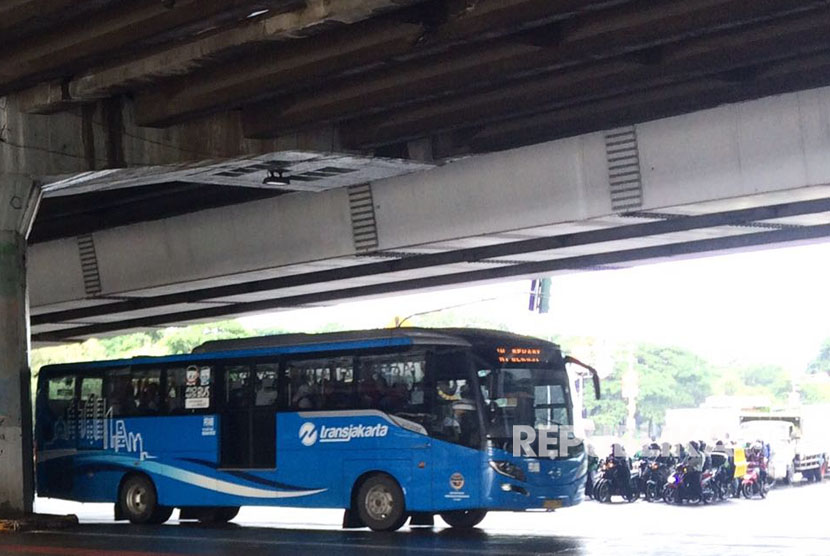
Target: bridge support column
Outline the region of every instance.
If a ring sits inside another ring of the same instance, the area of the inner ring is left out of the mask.
[[[40,186],[23,175],[0,175],[0,515],[5,517],[31,513],[34,495],[33,481],[32,420],[30,373],[28,364],[29,346],[29,324],[26,270],[26,241],[40,198]]]

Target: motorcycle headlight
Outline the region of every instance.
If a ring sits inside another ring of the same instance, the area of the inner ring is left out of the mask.
[[[524,472],[519,466],[507,461],[490,461],[489,463],[490,467],[498,473],[504,476],[521,481],[526,481],[526,476]]]

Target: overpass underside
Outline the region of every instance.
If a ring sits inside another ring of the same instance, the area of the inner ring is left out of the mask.
[[[662,258],[817,239],[826,235],[828,93],[820,87],[830,85],[830,7],[822,0],[234,0],[118,1],[22,0],[0,6],[0,163],[3,198],[17,206],[0,224],[15,237],[28,234],[32,336],[35,342],[55,342],[135,329],[478,281],[629,265]]]
[[[461,284],[589,270],[620,268],[646,262],[825,239],[830,229],[830,139],[825,127],[830,119],[830,89],[817,89],[734,104],[689,114],[455,161],[438,166],[396,163],[401,175],[354,185],[269,198],[93,232],[72,238],[35,243],[30,250],[34,341],[53,342],[129,330],[281,309],[323,305],[342,301]],[[45,194],[119,185],[117,172],[46,184]]]
[[[227,0],[17,0],[0,3],[0,348],[0,514],[31,509],[27,355],[30,337],[39,343],[82,339],[96,335],[464,283],[638,264],[648,261],[826,238],[830,224],[830,90],[830,5],[821,0]]]

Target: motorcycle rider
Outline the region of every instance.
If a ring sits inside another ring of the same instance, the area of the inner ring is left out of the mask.
[[[694,441],[690,441],[687,448],[687,455],[683,463],[688,468],[684,480],[688,491],[694,497],[702,498],[702,488],[701,481],[705,458],[698,442]]]
[[[631,469],[630,462],[624,447],[618,443],[614,443],[611,448],[611,455],[607,458],[614,462],[616,471],[615,476],[617,483],[616,487],[618,491],[623,493],[628,498],[632,495],[631,490]]]
[[[675,463],[675,459],[671,452],[671,447],[668,443],[664,443],[662,447],[656,443],[652,443],[652,448],[656,447],[658,451],[658,455],[655,459],[656,462],[666,467],[671,467]]]
[[[589,443],[586,450],[587,454],[587,464],[588,462],[585,492],[585,496],[593,497],[593,486],[596,480],[596,477],[599,466],[599,459],[595,452],[593,445]]]
[[[710,452],[707,445],[704,440],[699,440],[698,443],[699,449],[704,459],[703,467],[702,471],[710,470],[712,466]]]
[[[736,487],[733,480],[734,474],[734,457],[730,450],[727,449],[723,441],[718,440],[715,445],[710,455],[715,469],[715,476],[719,483],[723,488],[725,492],[721,491],[721,497]]]
[[[765,485],[767,478],[767,470],[765,449],[762,441],[758,440],[751,446],[747,456],[747,461],[755,464],[758,468],[761,485]]]
[[[652,442],[645,451],[645,457],[650,461],[656,461],[660,457],[662,452],[660,446],[656,442]]]

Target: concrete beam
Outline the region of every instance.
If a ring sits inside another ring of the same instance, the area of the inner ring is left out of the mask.
[[[292,194],[93,233],[103,298],[145,297],[308,272],[308,265],[354,264],[363,253],[356,249],[349,191],[332,190],[316,194]],[[439,249],[451,242],[534,229],[585,224],[615,216],[609,170],[609,155],[603,132],[460,160],[428,171],[376,182],[371,185],[379,255]],[[784,196],[802,200],[826,197],[830,178],[829,139],[824,126],[830,112],[830,89],[819,89],[727,106],[636,126],[637,149],[642,180],[642,211],[659,212],[720,199],[740,199],[748,206],[781,203]],[[38,243],[31,249],[33,265],[33,299],[39,312],[58,310],[85,298],[77,245],[72,239]],[[50,270],[57,260],[64,271],[59,278]],[[464,207],[464,218],[459,218],[458,207]]]
[[[368,65],[373,61],[365,56],[352,55],[351,60],[340,62],[340,54],[317,60],[318,67],[298,75],[298,62],[312,59],[313,50],[324,54],[327,48],[336,52],[337,38],[326,38],[320,45],[304,45],[255,54],[253,59],[233,61],[182,76],[158,88],[148,89],[138,99],[141,125],[162,126],[205,111],[237,106],[288,90],[309,87],[322,76],[332,76],[347,69]],[[447,21],[434,28],[424,28],[422,20],[431,19],[423,14],[404,18],[404,23],[387,21],[384,25],[401,27],[399,34],[415,26],[420,30],[405,49],[379,46],[374,55],[375,60],[388,59],[395,56],[411,57],[445,49],[459,41],[481,41],[496,33],[512,32],[521,24],[538,26],[549,20],[565,17],[608,2],[559,2],[555,5],[537,0],[512,0],[508,2],[485,0],[470,7],[445,14]],[[70,96],[79,98],[88,93],[75,90],[74,82],[69,85]],[[369,28],[364,31],[354,30],[354,35],[377,33],[378,29]],[[345,53],[356,48],[347,42],[339,49]],[[332,3],[331,9],[347,10],[349,6]]]
[[[308,0],[303,8],[285,13],[266,14],[241,25],[218,31],[197,38],[153,53],[112,65],[97,68],[72,78],[66,86],[70,100],[77,103],[91,102],[129,89],[138,88],[159,80],[184,75],[248,48],[288,41],[312,35],[336,25],[349,25],[365,20],[385,11],[397,9],[422,0],[339,0],[335,2],[328,0]],[[193,13],[200,13],[198,8]]]
[[[70,101],[66,83],[61,80],[41,83],[31,88],[21,91],[19,95],[21,110],[26,113],[46,115],[53,114],[66,109],[73,105]]]
[[[409,98],[415,98],[440,92],[479,80],[497,79],[512,71],[528,67],[540,49],[534,46],[506,41],[491,46],[483,50],[475,46],[465,48],[463,53],[429,60],[369,77],[356,78],[345,85],[304,95],[293,102],[282,103],[269,101],[243,108],[242,114],[243,127],[246,137],[265,138],[310,125],[339,119],[350,114],[382,109],[393,103]]]
[[[62,22],[64,23],[76,17],[94,12],[116,0],[86,0],[82,2],[75,0],[3,0],[0,4],[0,43],[7,43],[18,40],[23,37],[43,30]]]
[[[5,174],[0,176],[0,515],[7,517],[31,512],[34,494],[33,477],[32,425],[30,387],[30,374],[28,364],[29,336],[29,322],[26,265],[26,240],[40,197],[38,185],[24,176]]]
[[[378,63],[409,51],[425,30],[422,25],[369,21],[349,26],[320,38],[309,44],[305,42],[290,42],[276,48],[262,49],[252,56],[243,60],[182,77],[159,88],[148,89],[136,98],[137,123],[142,126],[163,127],[211,110],[236,105],[243,102],[255,100],[284,89],[312,86],[326,77],[354,68]]]
[[[630,56],[559,71],[546,76],[515,81],[508,85],[481,93],[459,95],[347,122],[340,130],[344,144],[354,148],[366,148],[457,129],[474,127],[527,114],[593,101],[627,91],[647,91],[667,84],[744,68],[754,68],[768,63],[830,48],[830,42],[826,30],[830,24],[830,10],[784,21],[777,21],[740,31],[731,31],[715,36],[703,36],[659,49],[653,59]]]
[[[191,35],[231,20],[241,19],[252,10],[275,2],[254,3],[244,0],[179,0],[175,2],[161,2],[157,0],[142,0],[114,6],[86,20],[68,23],[57,32],[47,32],[26,37],[7,48],[0,62],[0,91],[7,92],[19,88],[21,83],[42,81],[43,77],[50,78],[66,75],[91,61],[101,61],[126,52],[175,38],[179,35]]]
[[[324,121],[334,122],[367,114],[451,92],[466,93],[530,72],[548,71],[577,64],[593,63],[598,59],[686,39],[690,36],[710,34],[726,25],[736,27],[753,24],[766,17],[775,17],[816,8],[788,0],[748,4],[743,0],[711,0],[704,2],[680,1],[661,3],[648,11],[625,6],[575,19],[554,43],[544,48],[534,47],[532,38],[523,45],[521,35],[514,38],[513,52],[505,42],[493,43],[483,52],[473,47],[398,67],[328,88],[322,88],[284,103],[266,102],[244,108],[243,121],[246,136],[263,138]]]
[[[461,6],[447,13],[445,21],[436,28],[425,38],[426,45],[449,43],[469,40],[474,37],[481,39],[494,37],[521,30],[571,18],[578,15],[605,9],[610,7],[632,3],[633,0],[479,0],[475,2],[456,2]]]
[[[662,118],[682,112],[688,113],[725,103],[732,103],[754,98],[830,85],[830,52],[820,52],[813,55],[771,63],[752,75],[750,80],[735,81],[728,76],[721,78],[714,76],[667,85],[649,90],[623,94],[577,106],[557,109],[486,126],[475,133],[470,139],[470,145],[475,151],[484,152],[594,131],[604,128],[620,126]]]
[[[177,323],[215,320],[224,317],[249,315],[282,309],[351,300],[465,284],[492,282],[509,279],[516,280],[582,270],[638,263],[645,264],[696,256],[707,253],[738,252],[773,245],[802,244],[824,240],[830,236],[830,224],[682,242],[585,255],[491,267],[487,269],[443,274],[414,279],[405,279],[340,289],[331,289],[310,294],[288,296],[224,305],[217,305],[206,308],[145,317],[121,319],[89,325],[81,325],[68,329],[39,333],[34,338],[40,342],[82,341],[86,337],[126,330],[137,330]]]
[[[56,176],[123,166],[155,166],[256,155],[288,150],[330,152],[339,149],[339,139],[334,130],[325,128],[267,141],[245,139],[238,112],[228,112],[198,119],[162,130],[138,127],[135,122],[134,105],[130,99],[121,97],[47,116],[27,114],[20,107],[26,100],[23,95],[15,94],[0,98],[0,168],[4,174],[13,173],[37,176]]]

